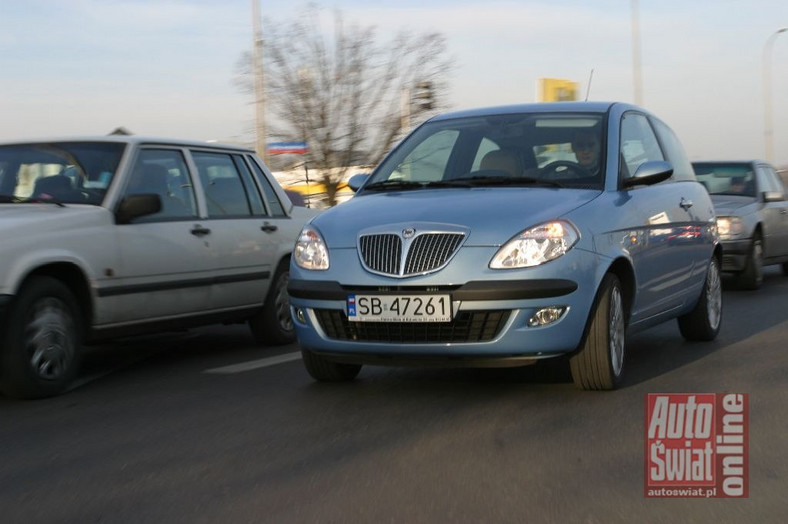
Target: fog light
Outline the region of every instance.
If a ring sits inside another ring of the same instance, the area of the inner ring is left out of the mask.
[[[569,307],[561,306],[552,306],[540,309],[529,319],[528,324],[531,327],[542,327],[553,323],[561,319]]]
[[[305,311],[301,308],[295,308],[295,317],[298,322],[302,324],[306,324],[306,316]]]

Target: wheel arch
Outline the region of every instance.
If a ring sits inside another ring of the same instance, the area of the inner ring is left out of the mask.
[[[617,277],[622,288],[622,293],[624,301],[625,315],[625,319],[628,324],[633,305],[635,300],[636,286],[636,280],[634,270],[629,260],[623,257],[619,257],[610,265],[606,273],[612,273]]]
[[[751,237],[754,241],[757,235],[760,239],[762,244],[762,248],[765,252],[765,247],[766,239],[764,234],[762,222],[757,222],[753,230]]]
[[[36,277],[43,276],[49,277],[57,280],[64,284],[74,296],[80,308],[82,330],[84,335],[88,333],[92,324],[91,320],[93,316],[93,302],[91,296],[88,280],[84,272],[75,264],[68,262],[53,262],[38,267],[30,271],[21,281],[17,293],[21,290],[24,285],[32,279]]]

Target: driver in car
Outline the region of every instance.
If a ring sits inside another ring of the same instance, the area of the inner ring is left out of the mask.
[[[599,169],[600,145],[597,134],[591,129],[578,131],[574,136],[571,145],[578,164],[587,170],[591,174],[596,175]]]

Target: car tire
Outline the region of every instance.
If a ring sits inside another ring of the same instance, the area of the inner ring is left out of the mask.
[[[9,397],[25,399],[50,397],[64,392],[71,384],[77,373],[81,362],[82,320],[77,302],[68,287],[58,280],[50,277],[34,277],[23,285],[9,313],[7,320],[0,361],[3,392]]]
[[[788,262],[786,262],[782,264],[782,269],[783,275],[788,276]]]
[[[740,289],[749,290],[756,290],[761,287],[763,280],[763,244],[760,235],[756,234],[751,244],[744,270],[737,275],[736,281]]]
[[[287,290],[289,275],[287,263],[283,262],[276,271],[262,310],[249,321],[249,326],[256,343],[264,345],[281,345],[293,343],[296,339]]]
[[[623,373],[626,339],[626,313],[621,285],[618,278],[609,272],[603,279],[596,297],[585,336],[579,350],[570,357],[570,368],[573,381],[578,388],[586,390],[613,390],[620,384]]]
[[[318,381],[329,382],[341,382],[350,381],[356,378],[360,371],[362,366],[359,364],[348,364],[335,362],[316,354],[310,350],[302,349],[302,359],[305,367],[312,378]]]
[[[681,334],[687,341],[710,341],[715,339],[720,329],[722,317],[722,286],[719,269],[719,262],[714,256],[709,265],[701,294],[693,310],[689,313],[678,318],[678,323]]]

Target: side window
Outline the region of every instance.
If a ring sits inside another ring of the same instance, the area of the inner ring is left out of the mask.
[[[758,191],[762,192],[766,191],[777,192],[783,195],[785,194],[783,184],[774,170],[765,166],[758,166],[759,178],[759,184]]]
[[[254,182],[253,177],[243,159],[240,155],[233,155],[233,161],[240,174],[247,193],[252,210],[252,214],[256,216],[261,216],[266,215],[265,208],[259,190]]]
[[[195,163],[204,190],[208,214],[211,218],[232,217],[247,217],[252,215],[249,199],[240,174],[231,155],[223,153],[213,153],[198,151],[192,151],[192,157]]]
[[[247,157],[248,162],[256,176],[259,182],[269,209],[271,216],[276,217],[286,216],[284,209],[268,178],[254,159]]]
[[[620,156],[620,168],[621,176],[625,178],[633,175],[643,162],[665,160],[653,130],[645,115],[629,112],[623,116],[621,124],[621,141],[619,150]]]
[[[500,150],[500,147],[496,143],[492,141],[487,138],[482,138],[476,153],[472,166],[471,171],[478,171],[481,167],[481,163],[483,158],[489,153]]]
[[[161,211],[155,214],[139,218],[134,222],[149,222],[174,219],[189,219],[197,217],[197,206],[190,174],[181,151],[166,149],[152,148],[141,150],[136,159],[124,195],[147,194],[157,194],[161,200]]]
[[[653,119],[652,121],[662,144],[669,161],[673,167],[674,171],[672,177],[675,180],[694,180],[695,178],[692,166],[687,156],[683,146],[673,131],[668,126],[658,119]]]

